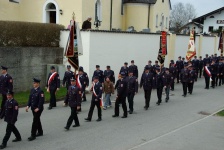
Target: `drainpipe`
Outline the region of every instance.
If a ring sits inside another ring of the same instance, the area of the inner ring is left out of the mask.
[[[112,8],[113,8],[112,5],[113,4],[113,0],[111,0],[111,4],[110,7],[111,5],[110,12],[110,30],[112,30],[112,11],[113,13]]]
[[[149,3],[148,10],[148,23],[147,27],[149,28],[149,24],[150,18],[149,20],[150,14],[150,5]]]

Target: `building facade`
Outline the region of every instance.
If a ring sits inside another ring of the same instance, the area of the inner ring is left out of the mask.
[[[77,22],[81,23],[87,19],[90,15],[92,18],[92,29],[95,29],[94,22],[99,21],[100,25],[99,30],[113,30],[111,29],[127,30],[131,25],[137,31],[141,31],[144,29],[148,29],[153,32],[164,30],[169,30],[169,16],[171,8],[171,4],[170,0],[65,0],[9,0],[0,0],[0,20],[21,21],[33,22],[50,23],[54,23],[61,24],[67,27],[72,17],[73,11],[75,14],[75,18]],[[13,3],[9,1],[15,1],[19,3]]]
[[[203,24],[203,33],[210,33],[214,31],[215,30],[220,30],[224,29],[224,7],[223,7],[221,8],[220,8],[204,15],[194,19],[193,22],[194,22],[198,23]]]

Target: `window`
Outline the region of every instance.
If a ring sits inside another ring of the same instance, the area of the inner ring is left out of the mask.
[[[219,26],[219,30],[223,31],[221,30],[224,29],[224,26]]]
[[[164,3],[164,0],[162,0],[162,3]]]
[[[163,31],[164,27],[164,16],[162,16],[161,24],[161,28]]]
[[[19,3],[20,0],[9,0],[9,2],[18,3]]]
[[[214,18],[214,16],[210,16],[210,18]]]
[[[158,13],[156,16],[156,27],[158,27]]]
[[[100,20],[98,21],[102,21],[102,16],[101,12],[102,14],[101,7],[101,0],[97,0],[95,4],[95,21]]]
[[[209,27],[208,31],[211,32],[213,31],[213,26],[209,26]]]
[[[168,28],[168,17],[166,17],[166,28]]]

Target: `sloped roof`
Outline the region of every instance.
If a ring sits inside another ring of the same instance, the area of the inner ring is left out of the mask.
[[[124,5],[126,3],[141,3],[150,4],[154,4],[158,1],[156,0],[123,0]],[[171,5],[171,1],[169,0],[170,8],[171,9],[172,9]]]
[[[201,16],[194,19],[193,18],[193,22],[197,22],[201,24],[203,24],[206,17],[210,16],[214,14],[222,11],[223,9],[224,11],[224,7],[222,7],[206,14]]]

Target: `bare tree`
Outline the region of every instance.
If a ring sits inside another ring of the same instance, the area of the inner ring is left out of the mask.
[[[175,32],[179,33],[179,29],[183,26],[189,22],[189,20],[191,20],[195,18],[196,16],[196,10],[192,4],[188,3],[184,5],[184,4],[180,2],[176,4],[175,4],[172,9],[170,17],[170,28],[174,30]]]

